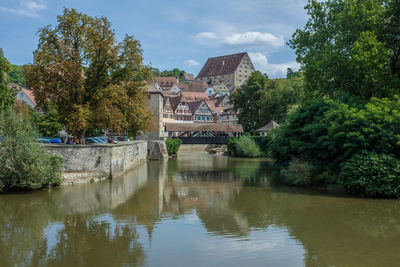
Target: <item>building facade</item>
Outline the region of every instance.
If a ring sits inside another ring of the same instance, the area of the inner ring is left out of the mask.
[[[240,86],[246,82],[249,77],[255,70],[254,66],[247,52],[241,53],[217,57],[213,58],[209,58],[201,70],[196,79],[202,81],[208,82],[210,84],[214,84],[215,82],[219,82],[225,84],[228,89],[231,90],[236,87]]]

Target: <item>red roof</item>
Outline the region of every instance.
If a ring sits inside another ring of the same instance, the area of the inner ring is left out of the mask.
[[[182,97],[181,101],[184,102],[191,102],[201,100],[209,100],[209,98],[207,94],[203,92],[182,92]]]
[[[172,87],[177,84],[178,84],[178,81],[176,77],[156,77],[156,81],[160,87],[164,87],[168,88]]]
[[[26,96],[30,99],[35,106],[37,105],[33,91],[26,89],[22,89],[22,90]]]

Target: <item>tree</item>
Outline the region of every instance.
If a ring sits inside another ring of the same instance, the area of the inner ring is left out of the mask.
[[[9,88],[8,83],[8,76],[7,74],[10,70],[10,64],[6,58],[5,58],[2,50],[0,47],[0,110],[3,110],[13,105],[14,101],[12,90]]]
[[[261,114],[263,121],[264,125],[273,120],[280,123],[284,122],[288,113],[294,108],[306,102],[306,99],[304,91],[304,80],[302,75],[298,74],[297,77],[292,77],[286,80],[282,80],[273,87],[269,82],[268,88],[262,100],[262,108]]]
[[[160,73],[160,76],[163,77],[175,77],[179,79],[182,79],[183,75],[185,72],[184,70],[180,70],[177,68],[175,68],[171,70],[165,70]]]
[[[321,95],[333,96],[339,91],[344,91],[360,97],[366,100],[374,96],[381,97],[390,97],[395,93],[399,93],[400,79],[392,72],[395,53],[383,37],[382,31],[387,23],[384,17],[385,10],[391,9],[389,5],[385,7],[382,0],[328,0],[324,1],[311,0],[305,7],[310,17],[305,27],[296,31],[288,44],[296,50],[297,60],[301,63],[304,74],[306,88],[311,92]]]
[[[24,86],[26,81],[24,72],[23,71],[23,66],[15,65],[12,64],[10,68],[10,71],[8,75],[9,76],[9,80],[11,83],[15,83],[21,86]]]
[[[73,9],[64,9],[64,13],[57,17],[58,25],[53,28],[49,26],[40,29],[38,47],[35,53],[35,64],[26,67],[27,84],[33,88],[39,106],[46,107],[52,102],[57,106],[60,120],[66,127],[69,132],[83,137],[88,129],[95,129],[105,127],[118,132],[139,125],[143,131],[151,126],[150,111],[147,107],[148,103],[143,81],[150,76],[150,72],[142,63],[142,49],[140,43],[131,36],[126,35],[120,43],[115,40],[115,34],[107,18],[90,17]],[[118,100],[119,96],[124,100]]]
[[[245,131],[252,131],[258,129],[256,128],[262,127],[263,119],[261,115],[261,111],[263,107],[263,99],[266,93],[266,88],[268,81],[268,77],[264,76],[261,72],[257,71],[251,74],[247,81],[242,87],[237,90],[230,96],[230,100],[234,107],[235,111],[238,115],[238,121],[243,127]]]
[[[30,119],[34,125],[38,130],[41,136],[46,137],[54,137],[59,136],[59,132],[62,130],[63,126],[59,121],[59,117],[57,107],[54,103],[50,103],[46,108],[42,114],[38,112],[29,106],[28,105]]]
[[[31,122],[25,117],[23,113],[16,113],[13,109],[9,109],[0,114],[0,134],[2,137],[0,153],[0,190],[21,190],[38,189],[48,185],[56,185],[60,183],[60,176],[58,172],[61,166],[61,158],[48,154],[40,144],[36,142],[38,135],[37,131],[33,128]]]

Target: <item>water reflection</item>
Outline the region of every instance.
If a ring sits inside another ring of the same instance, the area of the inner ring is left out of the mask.
[[[274,174],[270,162],[263,160],[245,160],[186,152],[177,159],[166,162],[149,162],[139,166],[125,176],[118,179],[92,184],[85,184],[38,192],[13,195],[0,195],[0,266],[204,266],[211,265],[226,266],[259,265],[288,266],[393,266],[400,260],[398,245],[400,241],[400,202],[395,200],[369,200],[335,197],[312,193],[305,193],[271,186],[269,182]]]

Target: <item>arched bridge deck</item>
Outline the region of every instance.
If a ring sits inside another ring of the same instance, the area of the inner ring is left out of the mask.
[[[183,144],[226,144],[229,136],[235,136],[238,134],[243,132],[243,127],[239,124],[212,123],[165,123],[165,131],[168,132],[170,137],[178,137],[182,140]]]

